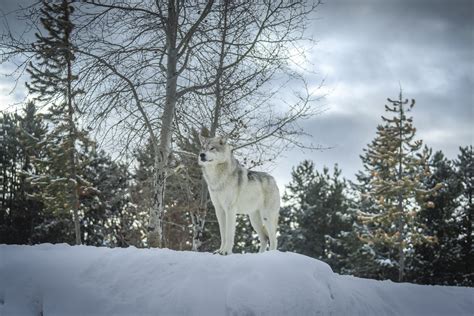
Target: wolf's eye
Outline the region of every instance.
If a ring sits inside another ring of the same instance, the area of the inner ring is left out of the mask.
[[[208,150],[213,151],[215,150],[215,147],[212,147]]]

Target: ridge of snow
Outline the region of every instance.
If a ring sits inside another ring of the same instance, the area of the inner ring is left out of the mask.
[[[474,288],[439,286],[426,286],[386,281],[378,281],[334,274],[328,264],[299,254],[274,251],[257,254],[238,254],[223,256],[185,251],[176,251],[165,249],[109,248],[44,244],[34,246],[0,245],[0,315],[139,315],[379,315],[474,315]]]

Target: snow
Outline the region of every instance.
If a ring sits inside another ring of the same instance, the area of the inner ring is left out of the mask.
[[[226,256],[163,249],[109,248],[44,244],[35,246],[0,245],[0,315],[183,315],[416,315],[474,315],[474,288],[427,286],[363,279],[335,274],[326,263],[301,255],[275,251],[258,254],[237,254]]]

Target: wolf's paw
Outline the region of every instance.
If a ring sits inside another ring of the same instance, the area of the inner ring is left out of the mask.
[[[228,255],[232,254],[232,251],[227,251],[219,249],[219,250],[214,251],[214,254],[224,255]]]

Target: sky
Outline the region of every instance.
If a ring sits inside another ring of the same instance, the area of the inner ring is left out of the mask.
[[[442,150],[450,159],[457,156],[459,146],[473,145],[474,61],[474,0],[439,1],[435,0],[393,0],[389,1],[369,0],[328,0],[318,8],[311,26],[317,44],[308,54],[308,63],[318,74],[309,79],[316,87],[322,78],[326,78],[323,92],[328,96],[321,102],[328,110],[301,125],[311,135],[313,142],[333,149],[312,152],[290,151],[281,158],[274,171],[281,186],[292,178],[289,166],[306,159],[313,160],[317,169],[321,171],[324,165],[332,168],[336,162],[347,179],[355,179],[355,173],[363,167],[359,156],[368,143],[374,139],[377,125],[381,123],[387,98],[397,98],[402,86],[404,97],[417,100],[412,113],[418,138],[434,150]]]
[[[380,124],[387,98],[397,98],[401,85],[404,97],[416,100],[416,105],[412,113],[418,137],[435,150],[441,150],[450,158],[456,158],[459,146],[473,145],[474,61],[474,0],[326,0],[323,5],[319,6],[308,29],[318,43],[307,52],[307,65],[312,71],[306,80],[315,89],[325,77],[324,87],[319,93],[328,95],[316,106],[323,106],[328,109],[323,113],[305,122],[301,126],[313,137],[309,141],[332,149],[320,151],[302,151],[298,149],[285,152],[276,162],[272,171],[282,189],[291,178],[291,167],[305,159],[313,160],[317,169],[338,164],[346,178],[353,179],[356,172],[363,167],[359,156],[364,148],[375,136],[376,126]],[[21,86],[10,95],[12,84],[11,79],[1,77],[0,82],[0,107],[20,99],[24,93]],[[16,1],[8,0],[0,2],[0,8],[6,12],[16,5]]]

